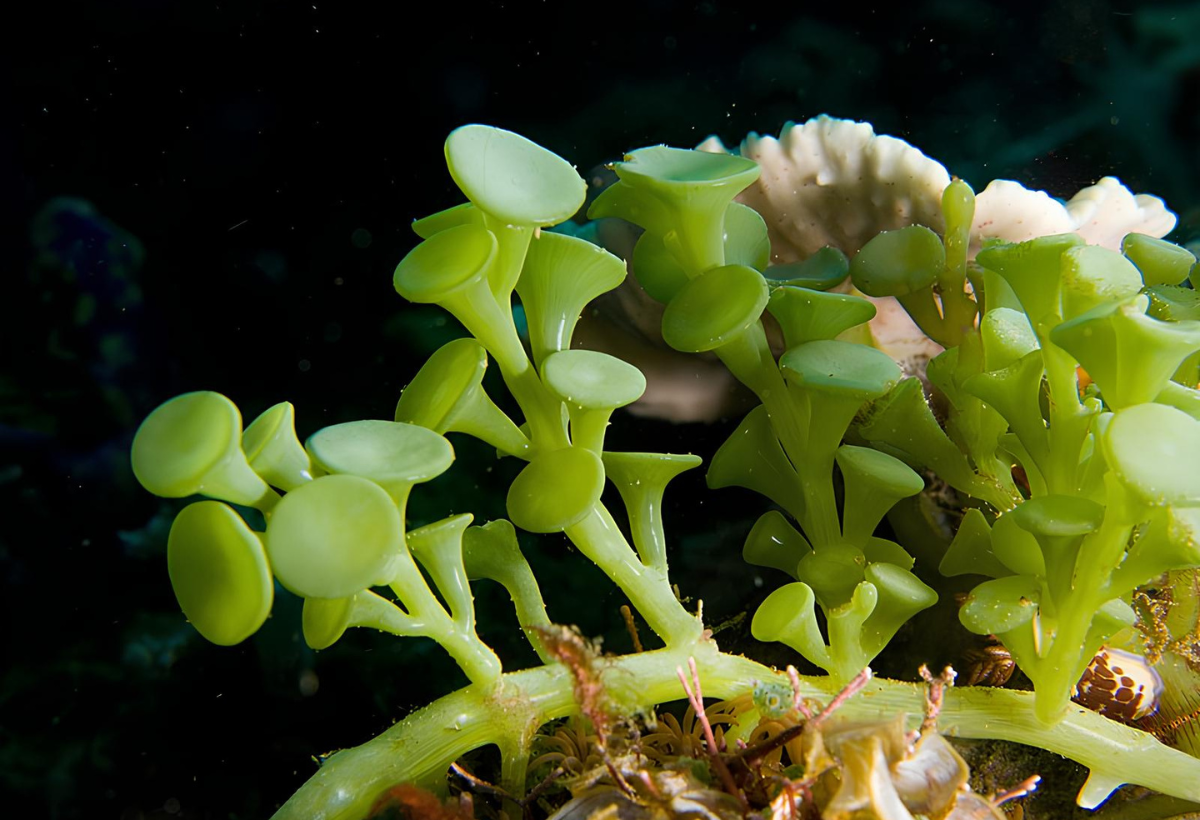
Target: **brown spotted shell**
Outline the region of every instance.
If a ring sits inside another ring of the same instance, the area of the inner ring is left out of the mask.
[[[1142,657],[1122,650],[1104,647],[1096,655],[1086,669],[1076,687],[1074,698],[1076,702],[1105,716],[1124,723],[1131,724],[1154,713],[1163,692],[1163,682],[1157,671]]]

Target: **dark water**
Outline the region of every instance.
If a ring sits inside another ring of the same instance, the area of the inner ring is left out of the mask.
[[[974,0],[879,5],[792,3],[789,16],[749,3],[426,3],[427,24],[390,3],[146,1],[33,6],[0,23],[0,249],[0,815],[55,818],[264,817],[314,770],[313,756],[365,740],[461,681],[436,645],[357,634],[316,658],[299,637],[297,601],[282,596],[265,630],[234,650],[208,646],[182,621],[165,574],[165,534],[179,503],[154,500],[133,483],[126,456],[136,423],[158,403],[179,392],[206,388],[231,395],[249,418],[281,399],[295,403],[301,436],[329,423],[390,416],[397,395],[428,353],[457,332],[436,309],[405,306],[389,285],[392,268],[414,243],[411,220],[460,201],[442,164],[442,141],[457,124],[483,122],[519,131],[586,169],[652,142],[688,147],[714,132],[729,142],[822,113],[872,122],[878,132],[903,137],[979,188],[992,178],[1012,178],[1063,197],[1107,174],[1163,197],[1180,218],[1176,241],[1200,237],[1200,4],[1052,0],[1030,6]],[[754,601],[753,573],[738,560],[738,543],[758,511],[752,495],[708,493],[698,473],[675,486],[668,515],[677,581],[719,620]],[[554,615],[625,649],[615,597],[579,593],[600,580],[556,537],[529,544]],[[455,482],[438,482],[414,496],[412,516],[422,523],[461,510],[499,518],[512,468],[464,442]],[[618,449],[655,449],[711,455],[731,426],[674,426],[619,417],[611,434]],[[528,659],[512,630],[483,635],[517,664]]]

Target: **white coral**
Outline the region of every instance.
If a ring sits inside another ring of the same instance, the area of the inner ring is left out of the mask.
[[[917,223],[942,230],[940,198],[951,178],[944,167],[900,139],[876,135],[869,124],[821,116],[799,125],[785,124],[779,138],[751,134],[740,144],[740,155],[755,160],[762,169],[761,177],[737,198],[760,213],[767,223],[772,250],[772,262],[783,263],[804,259],[828,244],[851,255],[879,232]],[[709,137],[698,149],[717,152],[726,150],[717,138]]]
[[[944,233],[941,197],[951,178],[945,167],[899,138],[876,134],[870,124],[821,116],[800,124],[786,123],[778,138],[751,134],[732,152],[713,136],[697,147],[703,151],[737,153],[757,161],[763,172],[737,199],[759,212],[767,223],[773,265],[803,260],[828,244],[852,256],[877,233],[918,223]],[[972,256],[984,237],[1017,242],[1048,235],[1076,232],[1088,243],[1119,250],[1122,238],[1133,231],[1160,238],[1173,228],[1177,219],[1157,196],[1134,195],[1114,177],[1105,177],[1065,202],[1008,180],[993,180],[977,195],[972,234]],[[650,383],[645,399],[632,411],[678,420],[714,419],[729,410],[736,396],[728,379],[712,378],[720,366],[711,361],[690,363],[686,373],[680,365],[683,355],[660,349],[650,356],[649,340],[657,340],[662,309],[630,278],[622,287],[628,292],[620,304],[621,324],[638,329],[621,351],[649,371]],[[871,299],[878,312],[870,327],[878,345],[902,363],[923,361],[942,349],[926,337],[893,298]],[[603,322],[591,329],[591,343],[605,350],[616,345]],[[674,366],[684,378],[666,378]],[[639,345],[647,348],[643,356],[634,355]],[[629,233],[625,243],[631,249],[633,236]],[[848,282],[838,290],[850,290]]]
[[[773,264],[804,260],[828,244],[852,256],[877,233],[918,223],[944,233],[941,196],[951,179],[946,168],[903,140],[875,133],[870,124],[821,116],[800,124],[786,123],[778,139],[750,133],[735,152],[757,161],[762,169],[761,177],[737,198],[760,213],[768,226]],[[1133,194],[1114,177],[1105,177],[1064,204],[1043,191],[1030,190],[1014,181],[994,180],[977,196],[972,232],[972,257],[985,237],[1016,243],[1041,236],[1076,232],[1088,243],[1119,250],[1123,237],[1132,231],[1161,238],[1175,226],[1176,218],[1158,197]],[[870,327],[878,345],[900,361],[931,357],[942,349],[922,333],[893,298],[874,299],[878,312]],[[712,136],[697,149],[714,152],[728,151],[718,138]]]
[[[875,133],[870,124],[821,116],[800,124],[786,123],[778,139],[751,134],[740,145],[737,153],[757,161],[763,170],[760,178],[737,198],[759,212],[767,222],[775,264],[803,259],[829,244],[851,256],[877,233],[919,223],[942,233],[941,195],[951,178],[944,167],[901,139]],[[1173,228],[1177,219],[1157,196],[1134,195],[1114,177],[1105,177],[1064,204],[1042,191],[1032,191],[1013,181],[995,180],[977,195],[972,235],[1015,242],[1057,233],[1076,232],[1088,242],[1117,250],[1123,237],[1132,231],[1161,238]],[[715,152],[728,151],[716,137],[710,137],[697,148]]]

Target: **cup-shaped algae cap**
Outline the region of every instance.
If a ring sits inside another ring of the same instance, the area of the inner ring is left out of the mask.
[[[784,335],[786,349],[811,341],[833,339],[846,330],[869,321],[876,315],[875,305],[865,299],[847,294],[829,293],[802,287],[780,286],[771,293],[768,309],[779,323]]]
[[[604,452],[602,458],[607,478],[616,486],[627,509],[635,544],[644,564],[665,569],[666,557],[666,541],[662,523],[662,500],[667,484],[681,473],[700,465],[701,457],[691,454],[676,454],[629,452]]]
[[[198,493],[240,504],[252,505],[270,491],[265,482],[251,469],[241,448],[242,424],[240,412],[234,403],[220,393],[201,391],[179,395],[159,406],[142,422],[133,441],[131,459],[134,474],[142,485],[153,494],[165,497],[182,498]]]
[[[1160,394],[1182,361],[1200,348],[1200,321],[1163,322],[1145,314],[1150,300],[1142,294],[1126,302],[1104,304],[1059,325],[1051,333],[1051,340],[1076,358],[1099,387],[1106,405],[1117,410],[1153,400]]]
[[[1132,406],[1116,413],[1102,438],[1106,460],[1125,487],[1145,503],[1157,506],[1199,506],[1200,500],[1200,422],[1178,409],[1160,404],[1149,403]]]
[[[830,665],[829,653],[815,615],[815,594],[806,584],[798,582],[788,584],[772,592],[756,611],[751,624],[751,632],[755,639],[766,642],[777,641],[785,644],[799,652],[809,660],[827,669]]]
[[[813,549],[802,534],[792,526],[780,512],[771,510],[759,517],[748,535],[743,548],[743,559],[749,564],[777,569],[787,574],[795,579],[799,561]]]
[[[407,300],[417,303],[437,303],[486,276],[497,251],[496,238],[490,231],[476,224],[465,224],[435,233],[408,253],[395,268],[393,283],[396,291]]]
[[[270,614],[274,590],[272,576],[262,541],[231,507],[216,501],[202,501],[187,506],[177,515],[168,537],[167,560],[171,583],[181,609],[200,634],[215,645],[235,645],[256,632]]]
[[[850,264],[850,274],[856,288],[872,297],[901,296],[920,291],[931,286],[945,266],[945,251],[941,239],[932,231],[924,226],[915,225],[877,234],[856,254]]]
[[[850,264],[845,254],[837,248],[827,246],[820,249],[803,261],[782,264],[768,267],[763,273],[771,285],[786,285],[822,291],[826,291],[843,282],[849,274]]]
[[[983,582],[972,591],[959,611],[959,619],[967,629],[976,634],[1003,634],[1029,623],[1037,612],[1041,589],[1035,578],[1023,575],[1014,575]]]
[[[1008,284],[1035,326],[1055,316],[1061,316],[1061,258],[1064,252],[1084,244],[1084,240],[1075,233],[1040,237],[1017,244],[1004,244],[988,247],[978,253],[975,260],[979,265],[1000,275]]]
[[[760,169],[756,162],[739,156],[673,148],[661,145],[637,150],[627,155],[623,162],[614,164],[614,168],[622,180],[633,181],[658,194],[667,202],[703,196],[700,192],[719,190],[728,192],[728,201],[760,176]]]
[[[863,402],[881,397],[900,381],[902,372],[898,364],[882,351],[862,345],[836,340],[819,340],[800,345],[785,352],[780,359],[780,366],[787,378],[802,387]]]
[[[586,184],[571,164],[552,152],[518,134],[490,126],[471,124],[455,129],[445,141],[445,154],[448,168],[456,184],[476,207],[504,223],[520,226],[547,227],[566,221],[580,209],[586,196]]]
[[[1192,321],[1200,319],[1200,294],[1194,288],[1182,286],[1162,285],[1148,286],[1143,292],[1150,299],[1146,314],[1158,320],[1175,322],[1182,321]]]
[[[1009,572],[1032,577],[1044,577],[1046,573],[1046,562],[1039,543],[1034,535],[1019,526],[1010,511],[996,519],[991,531],[992,552],[996,558]]]
[[[798,564],[797,577],[811,587],[823,608],[830,609],[841,605],[849,601],[855,589],[864,578],[866,559],[862,550],[849,544],[838,545],[815,550],[804,556]]]
[[[273,571],[282,584],[291,591],[306,598],[345,598],[369,587],[387,583],[390,564],[403,547],[403,529],[399,511],[390,496],[376,484],[364,478],[350,475],[332,475],[319,478],[290,492],[276,505],[267,530],[266,543]]]
[[[753,268],[737,265],[728,265],[707,271],[684,285],[669,303],[663,315],[662,332],[664,340],[677,350],[696,353],[715,349],[736,337],[759,319],[769,299],[768,287],[762,276]]]
[[[1009,366],[1040,347],[1039,343],[1026,314],[1021,311],[1010,308],[1000,307],[989,310],[980,321],[980,332],[984,350],[985,370],[990,371],[1000,370]]]
[[[661,235],[647,230],[638,240],[634,248],[631,267],[638,282],[651,297],[664,304],[669,302],[688,280],[688,274],[668,248]],[[724,255],[726,264],[744,265],[762,271],[768,267],[770,247],[765,224],[757,212],[740,203],[732,202],[727,208],[725,215]]]
[[[412,485],[430,480],[447,470],[454,458],[454,452],[449,442],[436,432],[417,425],[377,420],[364,420],[334,425],[319,430],[307,440],[307,449],[317,463],[329,473],[356,475],[371,480],[383,487],[398,501],[403,501]]]
[[[444,230],[466,224],[473,224],[484,227],[484,215],[472,202],[465,202],[416,220],[412,224],[413,231],[422,239],[427,239]]]
[[[1122,242],[1122,252],[1137,267],[1146,286],[1165,285],[1179,285],[1187,279],[1197,261],[1196,256],[1187,249],[1167,241],[1138,233],[1129,233]]]
[[[546,385],[557,397],[570,404],[587,409],[613,409],[633,403],[645,392],[646,379],[638,368],[618,358],[602,352],[578,349],[554,352],[542,364],[542,377]]]
[[[660,500],[668,483],[680,474],[702,464],[702,457],[692,454],[682,454],[635,452],[605,452],[602,457],[607,476],[620,491],[623,496],[628,492],[635,495],[644,493]]]
[[[946,577],[968,574],[979,574],[995,578],[1008,575],[1012,572],[996,558],[992,547],[991,528],[982,512],[975,508],[968,508],[953,539],[939,565],[939,572]]]
[[[472,513],[464,513],[443,519],[407,533],[406,540],[408,548],[425,569],[434,582],[439,592],[450,608],[451,615],[456,622],[466,625],[472,624],[474,616],[472,597],[463,563],[463,534],[473,519]]]
[[[856,545],[863,547],[883,517],[898,500],[915,495],[924,489],[924,479],[901,460],[874,449],[843,444],[837,451],[836,458],[844,479],[845,497],[843,512],[843,538]]]
[[[873,536],[868,539],[863,549],[868,565],[876,563],[889,563],[906,570],[911,570],[915,563],[915,558],[911,555],[899,544],[888,539]]]
[[[428,359],[402,393],[395,410],[394,418],[396,422],[419,425],[440,434],[455,432],[468,434],[495,446],[500,452],[515,455],[523,453],[530,447],[528,440],[506,414],[497,407],[487,394],[482,383],[488,360],[486,349],[475,339],[467,337],[453,340],[442,346]]]
[[[473,392],[479,389],[487,366],[487,352],[474,338],[466,337],[448,342],[432,354],[402,393],[395,410],[395,421],[422,426],[440,434],[449,429],[457,412],[468,402]]]
[[[1136,266],[1118,252],[1098,246],[1086,245],[1067,249],[1061,257],[1062,293],[1062,314],[1064,318],[1070,318],[1084,313],[1101,304],[1117,301],[1125,301],[1137,295],[1143,286],[1142,277]]]
[[[309,597],[304,600],[302,615],[302,631],[307,645],[314,650],[321,650],[327,648],[337,642],[351,624],[351,617],[354,609],[355,595],[349,597],[329,599]],[[370,591],[364,590],[355,594],[374,595]]]
[[[589,212],[590,218],[619,217],[640,226],[661,237],[682,268],[691,276],[725,263],[725,222],[727,210],[734,197],[759,177],[760,169],[754,161],[737,156],[656,146],[635,151],[613,166],[620,179],[593,202]]]
[[[1047,495],[1032,498],[1021,504],[1008,514],[1017,526],[1029,533],[1048,538],[1070,538],[1086,535],[1099,529],[1105,513],[1104,506],[1087,498],[1065,495]]]
[[[510,518],[515,525],[530,532],[549,533],[561,531],[582,520],[600,499],[605,479],[602,461],[595,453],[580,447],[569,447],[540,454],[521,471],[511,485],[507,497],[507,508]]]
[[[669,251],[660,235],[646,230],[635,244],[631,261],[631,268],[638,282],[648,295],[659,302],[667,304],[689,280],[685,270]]]
[[[786,510],[795,518],[800,519],[804,508],[803,492],[796,470],[785,453],[774,431],[765,406],[759,405],[749,412],[739,426],[721,446],[710,461],[706,481],[710,489],[719,489],[732,486],[744,487],[767,497]]]
[[[554,233],[543,233],[539,238],[532,240],[516,287],[528,320],[530,344],[535,362],[540,362],[552,352],[568,349],[576,323],[588,303],[619,285],[626,275],[626,264],[614,255],[586,240]]]
[[[863,627],[863,644],[871,656],[882,650],[901,626],[915,614],[934,605],[938,599],[937,593],[908,570],[888,561],[868,564],[864,573],[864,580],[874,586],[878,594],[877,603]]]
[[[312,461],[296,436],[294,421],[294,406],[289,402],[281,402],[264,411],[246,429],[242,438],[242,447],[252,469],[272,486],[288,491],[314,478]]]
[[[725,264],[743,265],[762,271],[768,266],[770,255],[770,244],[768,232],[764,219],[756,210],[738,202],[731,202],[726,209],[724,221]]]

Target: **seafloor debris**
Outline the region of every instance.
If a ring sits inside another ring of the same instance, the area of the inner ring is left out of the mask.
[[[667,714],[657,716],[658,726],[616,743],[609,737],[606,747],[627,750],[604,764],[584,746],[600,739],[584,730],[564,731],[561,727],[544,739],[545,746],[558,749],[534,760],[534,768],[591,760],[593,765],[566,783],[571,797],[555,809],[549,800],[542,803],[553,810],[550,820],[674,820],[681,817],[720,820],[913,820],[918,817],[948,820],[1003,820],[1000,803],[1030,793],[1039,782],[1036,775],[998,796],[978,795],[968,787],[969,767],[936,727],[944,689],[953,684],[954,672],[949,668],[936,678],[923,667],[921,672],[929,687],[924,719],[919,730],[908,732],[906,715],[875,722],[842,721],[836,715],[839,705],[857,693],[871,677],[867,669],[824,707],[801,699],[798,686],[790,691],[768,683],[749,695],[703,708],[699,678],[693,666],[681,679],[690,704],[682,722]],[[745,721],[758,719],[752,730],[745,731]]]

